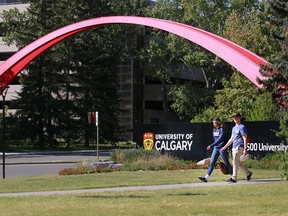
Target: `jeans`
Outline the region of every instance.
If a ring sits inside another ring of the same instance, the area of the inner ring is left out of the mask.
[[[232,167],[228,159],[228,152],[226,149],[223,153],[221,149],[222,148],[213,147],[213,149],[210,161],[210,165],[209,165],[207,174],[210,176],[213,171],[214,168],[218,158],[220,156],[227,167],[230,174],[232,175],[233,171]]]
[[[231,177],[235,180],[237,180],[237,177],[239,168],[241,168],[242,171],[247,175],[251,174],[251,171],[244,166],[240,161],[240,158],[243,153],[244,149],[243,147],[236,147],[232,149],[233,159],[233,177]]]

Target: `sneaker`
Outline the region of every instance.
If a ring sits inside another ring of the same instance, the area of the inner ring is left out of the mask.
[[[231,178],[226,181],[229,183],[237,183],[237,181]]]
[[[252,172],[248,175],[247,176],[247,181],[250,181],[251,179],[251,177],[253,173]]]
[[[229,182],[232,178],[230,178],[225,182]]]
[[[208,182],[206,178],[201,176],[197,177],[203,182],[207,183]]]

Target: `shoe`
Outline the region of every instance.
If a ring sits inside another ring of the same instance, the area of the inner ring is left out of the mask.
[[[251,177],[253,173],[252,172],[248,175],[247,176],[247,181],[250,181],[251,179]]]
[[[231,178],[226,181],[229,183],[237,183],[237,181]]]
[[[229,182],[232,178],[230,178],[225,182]]]
[[[206,178],[201,176],[197,177],[203,182],[207,183],[208,182]]]

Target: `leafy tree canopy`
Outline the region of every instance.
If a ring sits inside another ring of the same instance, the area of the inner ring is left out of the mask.
[[[259,81],[267,90],[272,93],[273,98],[277,101],[279,108],[279,113],[281,117],[281,126],[278,135],[283,137],[288,144],[288,141],[288,79],[288,5],[286,0],[266,0],[267,6],[265,12],[266,22],[269,27],[270,31],[266,32],[268,37],[272,38],[274,43],[277,50],[274,57],[269,65],[261,68],[260,72],[265,78]]]
[[[95,130],[87,121],[87,113],[92,110],[100,112],[101,120],[100,140],[104,142],[115,141],[119,127],[116,116],[119,111],[118,106],[117,82],[116,77],[117,65],[125,58],[136,52],[136,35],[139,31],[139,27],[124,25],[118,25],[92,29],[69,38],[44,53],[28,66],[29,73],[22,73],[20,80],[23,87],[14,105],[18,110],[16,115],[18,124],[16,130],[26,129],[22,136],[27,136],[41,148],[53,144],[56,135],[63,137],[67,143],[71,141],[85,140],[85,145],[89,147],[89,142],[93,139]],[[7,31],[4,38],[9,44],[15,43],[19,48],[23,47],[42,36],[54,30],[66,25],[91,18],[110,15],[144,15],[147,5],[147,1],[129,1],[113,2],[106,0],[86,0],[82,1],[70,0],[48,1],[36,0],[27,1],[30,5],[25,12],[19,12],[16,8],[3,13],[3,26]]]

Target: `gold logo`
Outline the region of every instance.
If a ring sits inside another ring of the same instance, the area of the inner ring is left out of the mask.
[[[152,150],[154,143],[154,134],[149,132],[147,134],[146,132],[143,136],[143,143],[144,149],[148,150]]]

